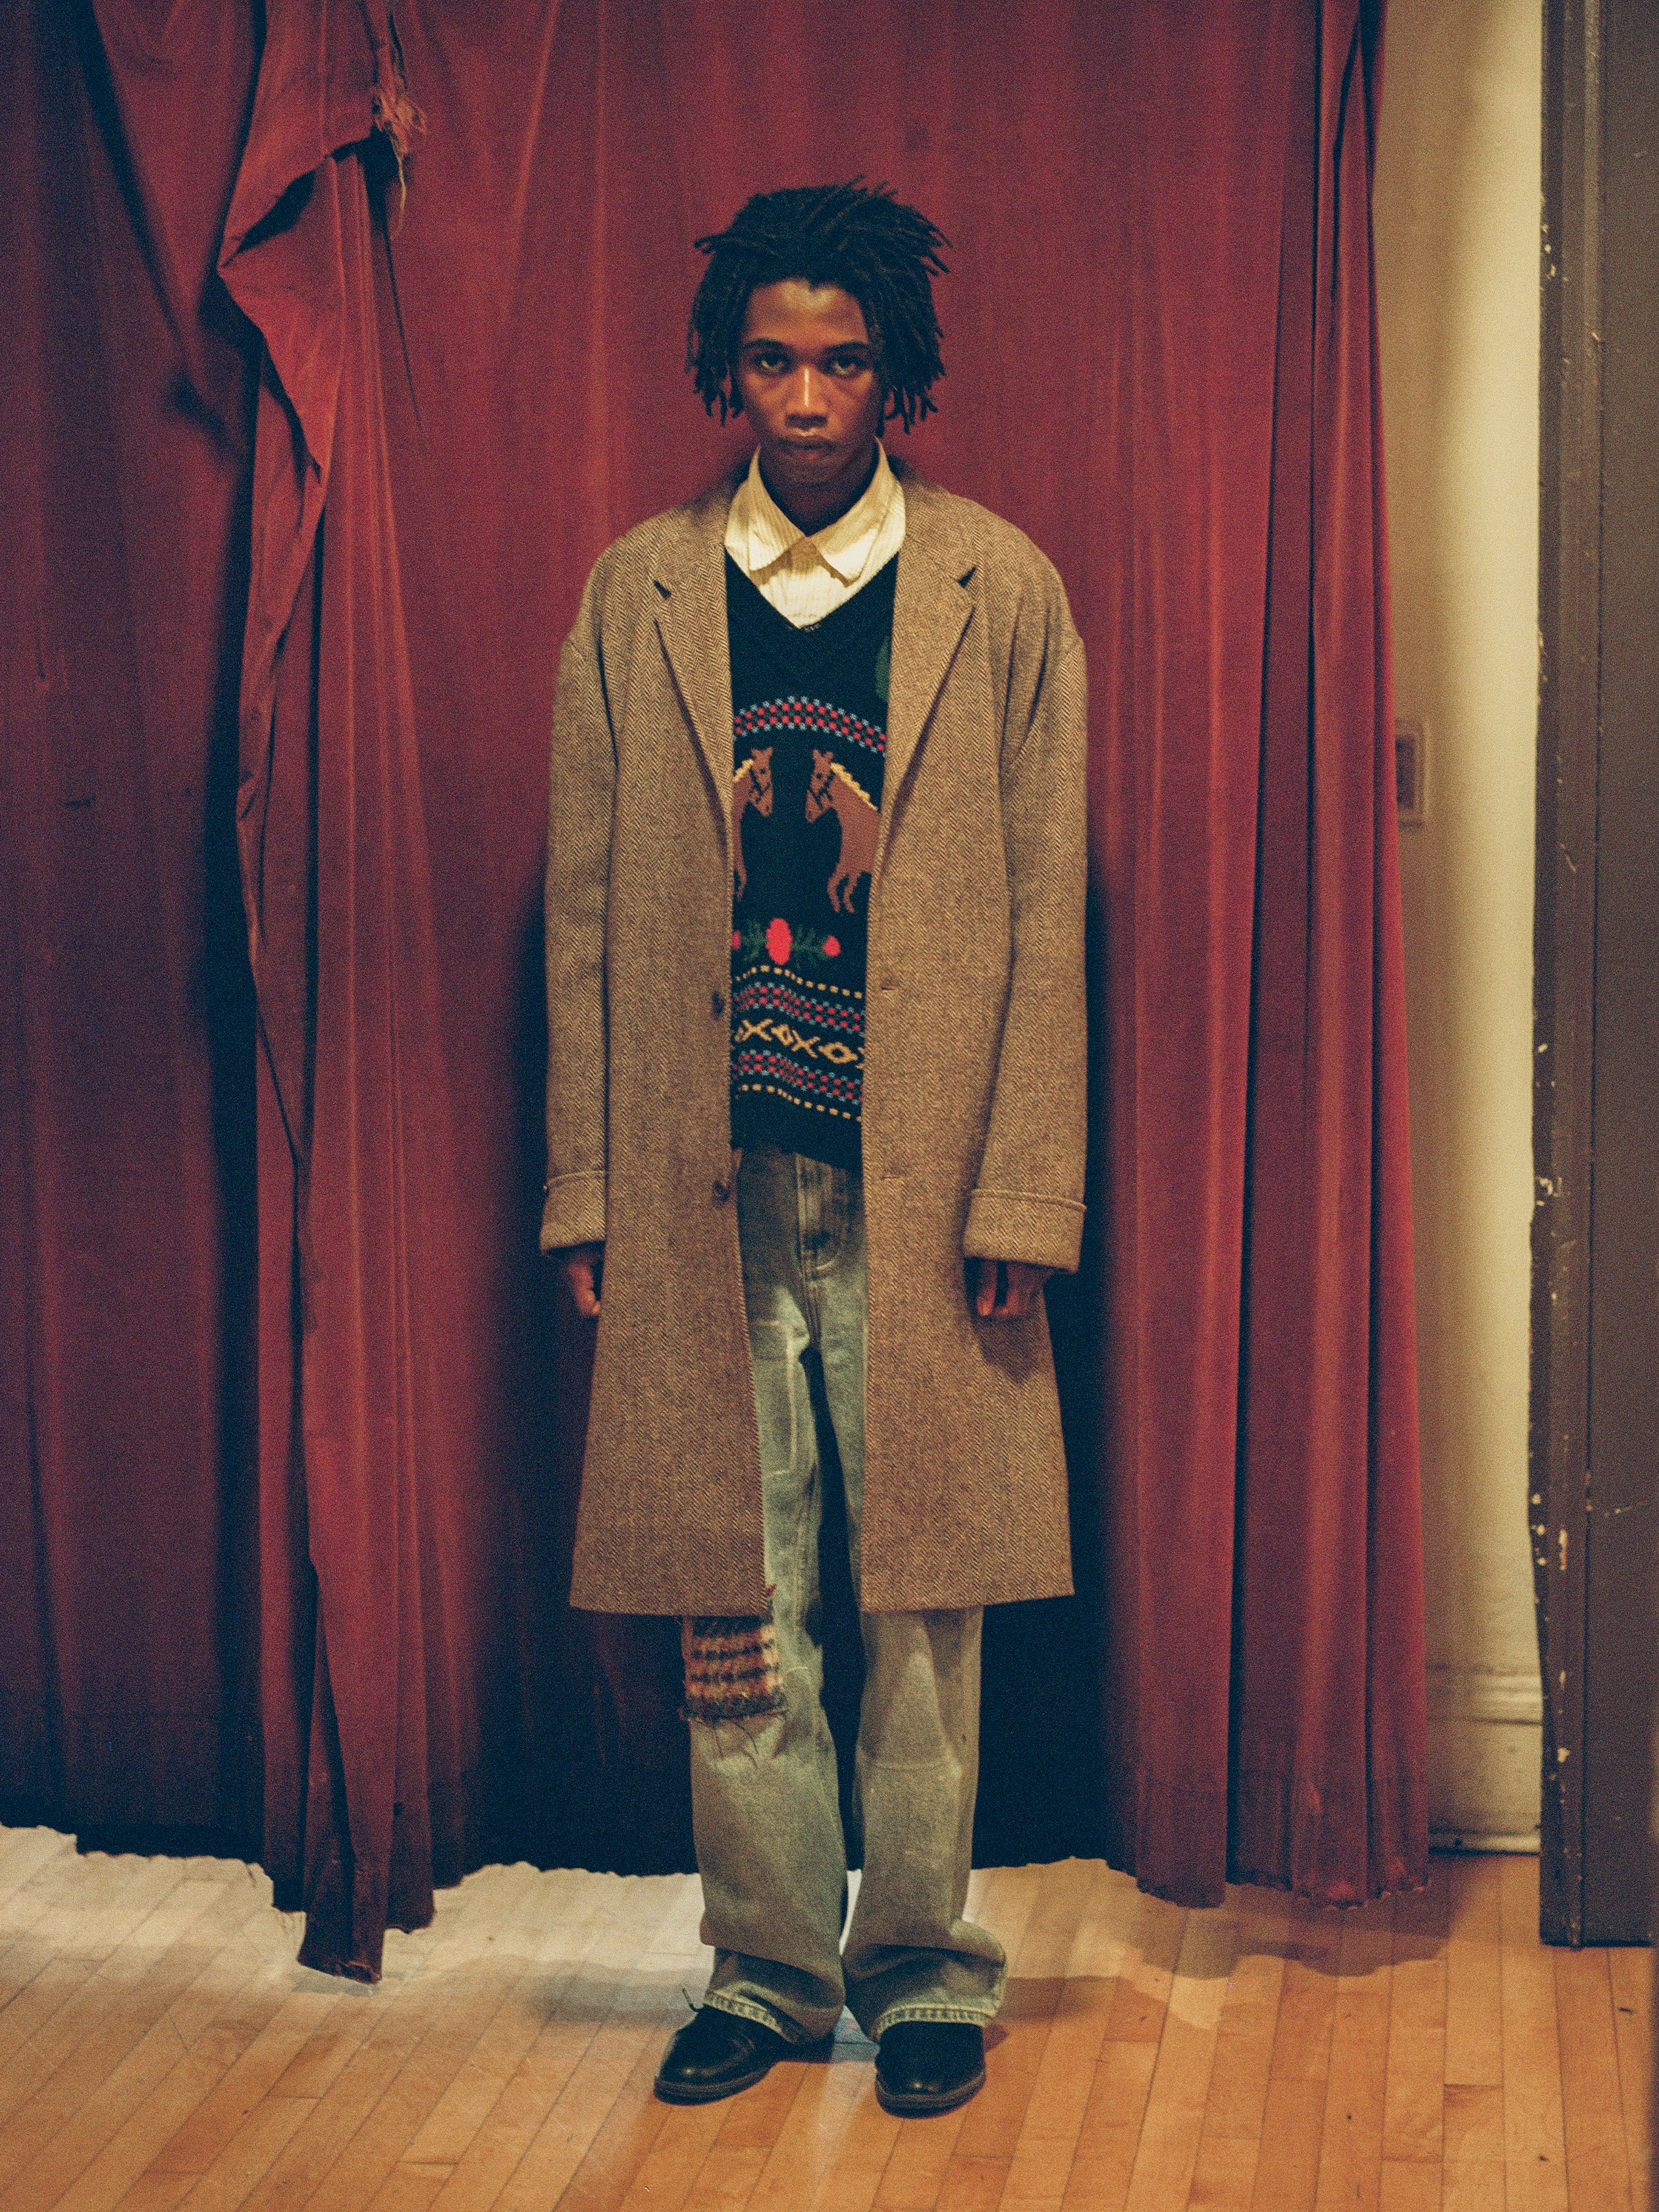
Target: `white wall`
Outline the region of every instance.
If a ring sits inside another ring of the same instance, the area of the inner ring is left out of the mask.
[[[1527,1522],[1527,1433],[1534,783],[1535,743],[1541,19],[1540,0],[1390,0],[1375,212],[1388,466],[1397,715],[1427,729],[1428,818],[1402,833],[1429,1631],[1431,1820],[1438,1841],[1535,1838],[1541,1714]]]

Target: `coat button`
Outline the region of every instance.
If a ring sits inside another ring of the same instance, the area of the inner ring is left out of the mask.
[[[717,1018],[724,1013],[726,1002],[724,995],[718,989],[711,994],[711,1015]]]
[[[716,1179],[712,1185],[712,1197],[715,1203],[723,1205],[730,1198],[730,1184],[723,1179]]]

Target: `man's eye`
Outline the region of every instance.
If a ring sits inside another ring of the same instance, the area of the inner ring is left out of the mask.
[[[865,357],[858,354],[833,356],[831,362],[832,374],[843,376],[857,375],[867,366]]]
[[[760,373],[771,374],[781,373],[787,365],[782,354],[775,351],[763,351],[751,356],[752,366]]]

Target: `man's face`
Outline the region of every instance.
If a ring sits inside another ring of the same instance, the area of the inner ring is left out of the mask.
[[[763,473],[774,496],[802,528],[818,528],[856,499],[869,471],[884,410],[884,394],[865,318],[857,300],[843,289],[792,278],[754,289],[748,303],[736,363],[736,386],[759,441]]]

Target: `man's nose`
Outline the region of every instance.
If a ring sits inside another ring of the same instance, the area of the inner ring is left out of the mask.
[[[786,403],[789,419],[814,422],[822,420],[826,412],[823,374],[803,363],[797,370],[789,386]]]

